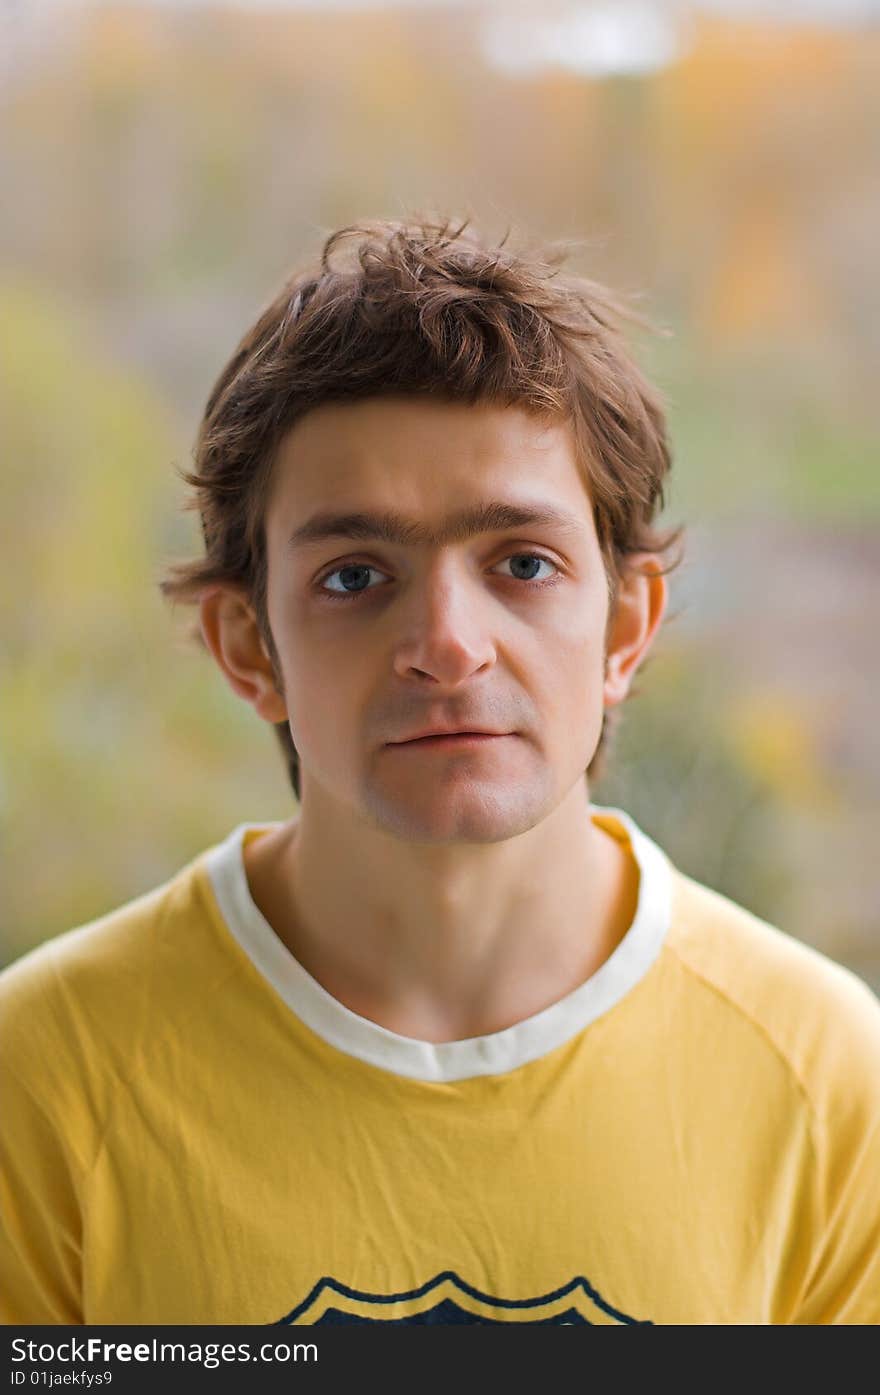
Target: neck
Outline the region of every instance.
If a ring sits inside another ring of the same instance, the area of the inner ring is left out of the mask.
[[[613,951],[633,920],[638,890],[638,872],[630,852],[591,820],[586,781],[579,783],[544,821],[517,837],[491,844],[429,846],[408,844],[361,823],[350,822],[318,800],[305,800],[300,817],[250,844],[245,859],[252,895],[264,916],[306,971],[346,1007],[400,1034],[430,1041],[458,1040],[499,1031],[542,1010],[588,979]]]

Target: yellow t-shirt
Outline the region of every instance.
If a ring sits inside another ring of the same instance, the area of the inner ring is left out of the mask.
[[[299,966],[263,919],[249,892],[241,846],[272,825],[243,824],[157,890],[34,951],[0,977],[3,1066],[0,1285],[4,1321],[13,1323],[240,1324],[357,1322],[724,1323],[875,1323],[880,1312],[880,1004],[855,976],[679,873],[625,814],[595,807],[591,816],[632,850],[640,870],[636,919],[614,953],[588,981],[551,1007],[503,1032],[433,1045],[397,1035],[343,1007]]]

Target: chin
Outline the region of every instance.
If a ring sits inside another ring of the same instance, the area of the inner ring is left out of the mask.
[[[378,828],[401,841],[431,845],[488,844],[505,841],[528,831],[542,821],[550,811],[547,794],[533,783],[528,786],[495,790],[490,787],[444,790],[439,784],[406,793],[371,788],[367,791],[363,806],[368,819]]]

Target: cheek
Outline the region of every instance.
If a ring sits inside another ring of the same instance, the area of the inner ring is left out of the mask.
[[[606,632],[606,609],[585,604],[567,607],[566,612],[543,638],[542,642],[545,653],[551,656],[550,668],[564,691],[578,690],[583,694],[585,683],[591,683],[604,672]]]
[[[576,765],[582,757],[588,763],[598,739],[604,707],[605,633],[606,609],[586,606],[570,608],[566,623],[554,625],[551,632],[542,636],[541,653],[534,659],[540,686],[540,706],[550,721],[558,746],[560,758],[572,759]]]
[[[287,712],[294,743],[302,754],[313,752],[319,764],[324,765],[332,761],[334,752],[342,752],[347,744],[347,733],[352,730],[361,705],[359,675],[361,671],[357,648],[331,632],[330,627],[321,627],[291,613],[281,620],[281,642],[278,646],[285,686]]]
[[[363,671],[363,658],[351,635],[344,635],[333,614],[324,617],[297,595],[293,581],[289,591],[274,585],[272,569],[267,600],[268,614],[281,666],[289,725],[294,743],[301,756],[319,769],[329,770],[350,746],[348,734],[354,730],[361,689],[358,676]]]

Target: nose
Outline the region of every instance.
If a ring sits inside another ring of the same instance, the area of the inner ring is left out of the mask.
[[[486,614],[474,580],[464,575],[461,567],[439,564],[410,580],[407,600],[398,613],[401,627],[394,657],[394,673],[403,678],[438,683],[451,688],[495,664],[495,645],[488,627]]]

